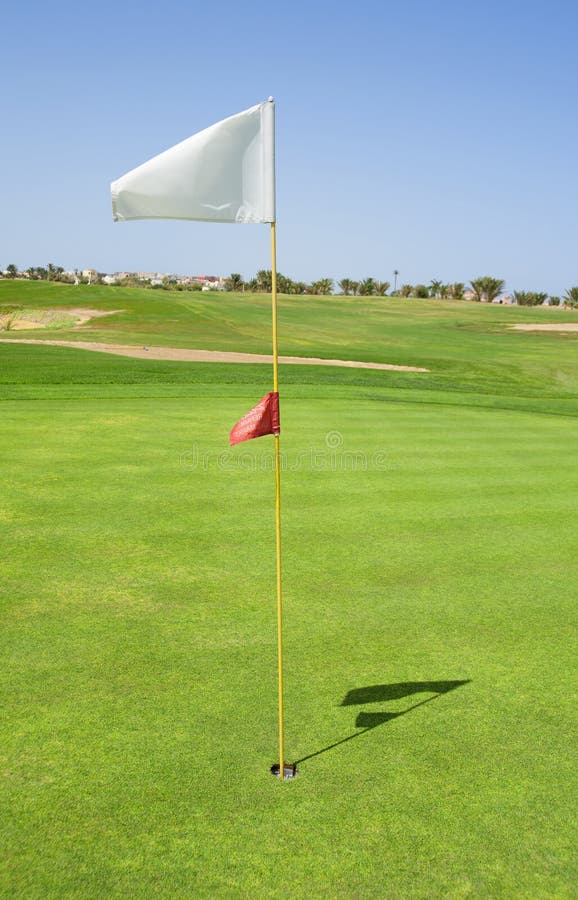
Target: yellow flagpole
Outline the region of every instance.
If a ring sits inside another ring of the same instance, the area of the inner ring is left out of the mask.
[[[284,721],[283,698],[283,647],[282,624],[282,578],[281,555],[280,476],[280,455],[279,434],[274,436],[275,446],[276,520],[276,570],[277,604],[278,654],[278,696],[279,732],[279,778],[284,780]],[[277,321],[277,282],[276,259],[276,224],[273,220],[271,224],[272,286],[272,330],[273,352],[273,390],[278,393],[278,344]]]

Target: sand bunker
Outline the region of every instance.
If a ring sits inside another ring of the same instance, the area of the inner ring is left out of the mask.
[[[162,347],[124,345],[79,341],[20,339],[0,339],[0,342],[63,346],[130,357],[146,359],[197,362],[230,363],[273,363],[272,355]],[[427,368],[371,362],[285,356],[281,356],[278,361],[283,364],[333,366],[393,371],[418,372],[429,372]]]
[[[525,331],[565,332],[578,332],[578,322],[574,322],[570,323],[527,324],[527,323],[511,325],[514,330]]]

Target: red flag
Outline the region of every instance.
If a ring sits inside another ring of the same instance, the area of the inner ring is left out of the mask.
[[[258,404],[245,415],[233,428],[230,433],[230,444],[234,445],[241,442],[269,434],[279,435],[280,431],[279,416],[279,394],[275,392],[270,392],[260,400]]]

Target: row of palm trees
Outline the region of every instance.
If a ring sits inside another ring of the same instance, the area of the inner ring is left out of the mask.
[[[465,283],[446,284],[437,280],[432,280],[429,285],[417,284],[418,285],[404,284],[390,295],[395,296],[425,298],[429,297],[457,299],[462,299],[466,290]],[[334,293],[335,281],[330,278],[325,278],[309,283],[295,281],[281,273],[277,273],[277,285],[279,293],[297,294],[330,295]],[[360,280],[345,278],[337,281],[338,292],[346,296],[386,296],[391,286],[390,282],[377,280],[371,277]],[[271,292],[272,270],[260,270],[253,279],[245,281],[239,273],[233,273],[226,279],[225,288],[229,291]],[[505,281],[484,277],[471,282],[476,299],[492,300],[503,291]]]
[[[277,288],[280,293],[291,294],[305,294],[328,295],[332,293],[334,282],[329,278],[324,278],[309,284],[301,281],[295,281],[281,273],[277,273]],[[253,279],[245,281],[239,273],[233,273],[225,280],[225,290],[236,292],[243,291],[270,293],[272,285],[272,270],[260,270]]]
[[[403,284],[396,290],[391,292],[390,296],[421,298],[453,299],[457,300],[466,298],[481,302],[494,302],[505,290],[505,280],[489,276],[482,276],[469,282],[468,286],[463,282],[447,283],[434,279],[428,284]],[[578,306],[578,287],[572,287],[567,290],[562,298],[542,292],[522,291],[513,291],[512,300],[519,305],[533,306],[542,305],[547,302],[552,305]],[[369,277],[359,281],[348,278],[343,278],[337,282],[337,288],[343,296],[386,296],[391,286],[389,282]],[[334,281],[329,278],[324,278],[309,284],[294,280],[278,272],[277,279],[277,286],[280,293],[295,294],[329,295],[334,293]],[[232,273],[226,281],[225,286],[227,291],[271,292],[272,274],[271,270],[260,270],[254,278],[245,282],[239,273]]]
[[[330,295],[334,293],[334,280],[330,278],[323,278],[311,283],[296,281],[281,273],[277,273],[277,288],[280,293],[295,294]],[[337,282],[340,292],[345,295],[374,296],[385,296],[390,289],[390,282],[384,281],[379,281],[370,277],[359,281],[347,278]],[[252,280],[244,281],[240,273],[233,273],[226,279],[225,288],[229,291],[271,292],[272,274],[271,270],[260,270]]]
[[[61,280],[65,271],[63,267],[51,263],[46,266],[29,267],[22,272],[31,280],[40,280],[57,281]],[[5,272],[5,277],[10,278],[16,278],[21,274],[15,264],[12,263],[7,265]]]

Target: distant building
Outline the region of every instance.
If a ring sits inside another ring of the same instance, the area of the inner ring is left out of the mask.
[[[215,291],[224,290],[226,278],[211,275],[201,275],[196,277],[196,281],[202,285],[202,289],[207,291],[211,290]]]
[[[165,284],[188,286],[199,285],[202,289],[218,291],[225,289],[226,277],[211,275],[177,275],[168,273],[139,271],[135,272],[122,271],[102,277],[105,284],[114,284],[130,280],[147,282],[152,286],[157,286]],[[82,274],[88,278],[87,270]],[[96,272],[92,269],[93,279]]]

